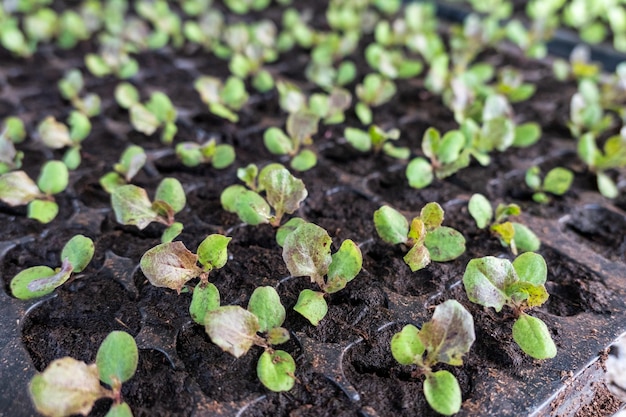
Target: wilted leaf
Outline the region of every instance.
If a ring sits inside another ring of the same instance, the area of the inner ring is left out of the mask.
[[[223,350],[238,358],[246,353],[261,338],[256,334],[260,329],[259,322],[255,315],[239,306],[224,306],[208,312],[205,318],[205,329],[212,341]]]
[[[284,224],[279,227],[276,232],[276,240],[279,246],[283,248],[285,238],[302,224],[307,222],[304,219],[297,217],[292,218]]]
[[[140,103],[135,103],[130,106],[129,110],[131,123],[136,130],[148,136],[154,134],[160,125],[160,123],[156,116]]]
[[[424,245],[420,244],[416,244],[407,252],[403,258],[404,262],[409,266],[412,272],[414,272],[424,268],[431,262],[431,259],[429,251]]]
[[[290,214],[294,212],[299,208],[300,204],[306,197],[308,193],[302,180],[296,178],[285,168],[273,169],[266,175],[259,178],[259,186],[265,189],[267,201],[274,209],[277,217],[281,218],[284,213]]]
[[[48,116],[37,126],[38,133],[43,143],[48,147],[54,149],[59,149],[67,146],[71,146],[72,144],[68,127],[64,124],[57,121],[53,116]]]
[[[424,223],[424,225],[429,232],[439,227],[442,223],[444,219],[444,212],[442,208],[437,202],[432,202],[425,205],[420,212],[420,218]]]
[[[145,252],[140,261],[140,266],[143,273],[154,286],[170,288],[180,292],[185,283],[201,274],[202,270],[197,264],[198,256],[189,251],[181,241],[162,243],[152,248]]]
[[[277,392],[282,392],[289,391],[293,386],[295,382],[295,373],[296,367],[295,362],[292,357],[288,353],[281,350],[277,350],[272,352],[266,351],[261,355],[257,364],[257,376],[263,385],[272,391]]]
[[[96,360],[96,364],[100,376],[100,380],[112,387],[116,387],[132,378],[137,368],[138,362],[138,350],[134,338],[128,333],[121,331],[114,331],[109,333],[100,346],[97,353]]]

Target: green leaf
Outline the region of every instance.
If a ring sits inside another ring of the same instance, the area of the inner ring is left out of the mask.
[[[43,165],[37,184],[40,190],[46,194],[49,195],[57,194],[65,190],[69,181],[69,172],[67,167],[62,161],[48,161]]]
[[[428,403],[434,411],[444,415],[450,416],[459,412],[462,404],[462,395],[460,387],[454,375],[445,370],[441,370],[428,375],[424,382],[424,394]]]
[[[302,224],[286,237],[284,242],[282,255],[288,269],[292,276],[310,276],[312,281],[317,282],[319,286],[324,286],[323,276],[327,274],[332,260],[330,249],[332,241],[329,235],[323,228],[312,223],[307,223]]]
[[[29,393],[38,412],[48,417],[63,417],[77,414],[88,415],[95,402],[107,394],[105,390],[100,384],[98,370],[95,364],[89,365],[70,357],[53,360],[43,372],[34,376],[29,385]]]
[[[369,133],[360,129],[349,127],[344,128],[344,136],[348,143],[349,143],[356,149],[363,152],[367,152],[371,150],[372,146],[372,141]]]
[[[431,261],[430,253],[426,247],[422,244],[415,244],[407,253],[403,258],[404,262],[409,266],[412,272],[422,269],[428,265]]]
[[[38,126],[37,131],[43,143],[48,147],[52,149],[60,149],[67,146],[71,146],[73,143],[71,139],[68,127],[64,124],[57,121],[53,116],[47,116]]]
[[[294,309],[296,311],[306,318],[309,322],[315,326],[324,318],[328,311],[328,306],[324,298],[324,293],[313,291],[309,289],[305,289],[301,291]]]
[[[235,161],[236,155],[234,148],[230,145],[226,144],[220,144],[215,147],[215,153],[212,160],[212,164],[215,169],[223,169],[229,166]]]
[[[27,204],[36,198],[42,195],[38,187],[32,179],[23,171],[13,171],[0,175],[0,200],[11,206],[19,206]]]
[[[516,222],[512,222],[515,232],[513,240],[517,249],[523,252],[533,252],[539,250],[541,242],[537,236],[526,226],[522,224]]]
[[[186,203],[186,195],[181,183],[176,178],[165,178],[158,185],[155,196],[155,201],[163,201],[169,204],[176,213],[180,212],[184,207]]]
[[[67,259],[73,268],[73,272],[78,273],[84,270],[91,260],[94,254],[94,250],[95,250],[93,241],[89,238],[79,234],[72,237],[64,246],[61,253],[61,260]]]
[[[131,180],[141,169],[146,164],[147,156],[143,148],[133,145],[127,148],[121,155],[119,163],[114,165],[114,170],[123,175],[127,182]]]
[[[430,253],[430,257],[433,261],[440,262],[449,261],[455,259],[465,252],[465,238],[461,233],[454,229],[449,227],[441,226],[434,230],[427,233],[425,239],[424,244]]]
[[[80,165],[81,161],[80,146],[73,146],[75,147],[68,148],[62,157],[62,161],[66,166],[69,170],[73,170],[77,169]]]
[[[539,124],[533,122],[529,122],[515,126],[514,135],[513,146],[525,148],[530,146],[536,143],[540,139],[541,135],[541,128]]]
[[[266,175],[259,176],[259,186],[266,191],[266,198],[268,203],[274,208],[277,218],[280,219],[284,213],[290,214],[296,211],[308,194],[303,181],[295,177],[285,168],[271,169]]]
[[[250,298],[247,309],[255,315],[258,319],[260,332],[267,332],[271,329],[282,325],[285,319],[286,313],[285,309],[281,303],[279,295],[273,287],[267,286],[262,286],[255,289]]]
[[[545,323],[539,319],[523,313],[513,325],[513,337],[515,341],[526,354],[536,359],[546,359],[555,357],[557,352],[556,347],[551,337],[550,332]]]
[[[133,417],[132,411],[127,403],[123,402],[115,405],[115,402],[104,417]]]
[[[513,302],[518,303],[524,302],[529,308],[539,306],[546,302],[549,297],[549,295],[543,284],[537,285],[529,282],[519,281],[509,286],[506,290],[507,294]]]
[[[284,133],[282,129],[275,127],[269,127],[264,133],[264,143],[267,149],[273,154],[278,155],[282,155],[291,154],[295,151],[294,146],[291,139]]]
[[[126,185],[126,181],[120,175],[115,172],[108,172],[99,179],[99,184],[107,193],[111,194],[115,188]]]
[[[60,270],[56,271],[46,266],[37,266],[28,268],[18,273],[11,281],[10,286],[13,296],[19,299],[29,299],[38,298],[51,293],[70,278],[72,270],[71,265],[66,261]]]
[[[604,197],[612,199],[618,197],[619,191],[615,183],[609,176],[602,172],[597,172],[597,182],[598,188],[600,192]]]
[[[99,347],[96,358],[96,363],[99,373],[101,381],[113,388],[118,387],[123,383],[132,378],[136,371],[138,363],[138,350],[134,338],[129,334],[123,331],[111,331],[107,336]]]
[[[30,218],[35,219],[44,224],[51,222],[57,215],[59,211],[59,208],[56,202],[52,201],[42,200],[34,200],[29,203],[27,216]]]
[[[413,325],[409,324],[409,325],[404,326],[402,330],[394,335],[391,340],[391,351],[393,356],[396,361],[403,365],[409,365],[417,363],[416,359],[424,353],[425,349],[419,337],[419,330]]]
[[[339,250],[332,255],[332,261],[329,267],[327,279],[327,283],[324,289],[326,293],[331,293],[336,292],[345,287],[347,283],[354,279],[361,270],[363,261],[362,254],[359,247],[351,239],[345,239]]]
[[[213,234],[206,237],[200,244],[197,249],[198,261],[208,270],[221,268],[226,264],[228,257],[227,247],[232,238],[224,236],[220,234]]]
[[[70,127],[70,138],[73,143],[77,144],[84,140],[88,135],[91,131],[91,123],[88,117],[82,113],[78,111],[74,110],[70,114],[68,118],[68,123]]]
[[[178,222],[174,222],[163,231],[161,238],[162,243],[172,242],[176,237],[180,235],[184,227],[182,223]]]
[[[270,329],[267,333],[266,337],[268,344],[272,345],[276,345],[281,344],[287,342],[290,338],[290,334],[288,330],[282,327],[275,327]]]
[[[483,229],[488,226],[492,219],[493,215],[493,210],[491,204],[487,198],[484,195],[476,193],[478,194],[473,194],[469,201],[468,205],[468,209],[470,214],[476,222],[476,224],[479,229]]]
[[[525,176],[525,181],[529,188],[533,190],[540,190],[542,183],[540,175],[540,168],[537,166],[532,166],[526,171]]]
[[[152,222],[157,220],[159,216],[152,208],[152,204],[149,199],[145,190],[132,184],[128,184],[115,188],[111,195],[111,203],[116,217],[116,221],[122,224],[129,225],[135,225],[140,229],[144,229]]]
[[[272,391],[277,392],[282,392],[289,391],[293,386],[295,382],[295,373],[296,367],[295,362],[291,356],[286,352],[281,350],[277,350],[272,352],[266,351],[261,355],[257,364],[257,376],[263,385]]]
[[[260,328],[257,317],[252,313],[239,306],[223,306],[211,311],[207,312],[205,319],[205,329],[212,341],[223,350],[238,358],[246,353],[260,338],[256,335]]]
[[[546,176],[544,180],[544,191],[557,195],[562,195],[566,193],[570,187],[573,181],[574,177],[573,172],[567,169],[560,167],[556,167],[549,171]]]
[[[547,276],[547,266],[544,258],[540,255],[533,252],[527,252],[522,254],[515,259],[512,264],[520,280],[520,281],[527,282],[537,285],[541,285],[545,284]]]
[[[290,163],[290,165],[294,170],[302,172],[310,169],[314,167],[317,163],[317,155],[312,150],[308,149],[304,149],[294,156]]]
[[[138,131],[148,136],[154,134],[160,125],[160,123],[156,116],[151,112],[143,105],[139,103],[133,103],[129,109],[130,116],[130,120],[133,127]]]
[[[406,243],[409,230],[408,220],[401,213],[389,206],[384,205],[374,212],[374,222],[377,233],[385,242],[392,244]]]
[[[115,99],[119,106],[126,109],[130,108],[133,104],[138,103],[140,98],[139,93],[135,87],[131,84],[127,82],[122,82],[115,87],[114,94]]]
[[[414,188],[421,189],[426,187],[431,184],[434,179],[433,169],[430,163],[425,158],[418,157],[410,161],[406,169],[406,175],[410,186]]]
[[[304,219],[297,217],[291,219],[284,224],[279,227],[276,232],[276,240],[279,246],[282,247],[284,246],[284,241],[286,237],[302,224],[307,222]]]
[[[429,232],[439,227],[442,223],[444,219],[444,212],[442,208],[437,202],[432,202],[427,204],[421,209],[419,218],[423,221],[424,225]]]
[[[145,252],[140,261],[140,266],[143,273],[153,286],[170,288],[180,292],[185,283],[201,274],[202,270],[197,264],[198,256],[189,251],[181,241],[162,243],[152,248]]]
[[[205,325],[205,318],[207,313],[220,307],[220,295],[216,286],[211,283],[201,283],[194,288],[189,309],[192,319],[197,323],[201,325]]]
[[[244,222],[250,225],[256,225],[264,223],[268,223],[271,217],[270,212],[270,207],[266,200],[257,193],[244,188],[236,199],[235,207],[235,211],[240,219]]]
[[[286,123],[286,133],[298,144],[306,144],[317,131],[318,129],[319,118],[314,114],[312,112],[300,110],[292,113],[288,117]]]
[[[493,307],[499,312],[508,300],[505,289],[519,280],[510,261],[506,259],[501,259],[491,256],[486,257],[480,258],[470,260],[467,266],[463,277],[463,281],[467,295],[470,301],[481,305],[485,307]]]
[[[439,162],[445,164],[451,163],[457,160],[465,144],[465,138],[462,132],[457,130],[453,130],[446,133],[442,138],[436,153],[436,157]]]

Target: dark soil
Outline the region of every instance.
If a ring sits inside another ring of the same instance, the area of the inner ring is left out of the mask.
[[[290,277],[271,226],[247,226],[221,208],[219,197],[225,186],[238,183],[235,170],[252,162],[261,166],[276,159],[263,147],[262,134],[267,127],[285,122],[275,93],[254,94],[236,126],[210,114],[191,86],[197,74],[224,75],[225,64],[201,50],[166,50],[138,55],[142,70],[132,81],[143,93],[165,91],[180,111],[177,141],[206,141],[210,136],[236,147],[237,159],[233,166],[219,171],[209,165],[187,168],[170,152],[163,155],[153,152],[150,162],[132,181],[152,195],[162,177],[178,177],[187,191],[187,207],[175,218],[186,226],[179,239],[192,251],[211,232],[231,236],[227,265],[209,276],[220,292],[222,304],[246,305],[253,290],[262,284],[276,287],[287,310],[286,326],[293,339],[282,347],[297,360],[296,385],[291,392],[279,394],[268,391],[258,381],[255,370],[260,347],[237,360],[213,345],[202,327],[192,322],[188,312],[191,295],[151,286],[137,267],[143,252],[159,243],[164,226],[155,223],[143,230],[116,223],[108,196],[98,183],[128,145],[138,144],[149,152],[164,148],[156,134],[151,138],[131,130],[126,112],[112,98],[117,79],[87,77],[87,90],[101,94],[104,114],[92,120],[93,130],[82,146],[83,165],[71,175],[71,187],[56,198],[60,205],[60,215],[47,226],[26,218],[26,208],[0,204],[3,245],[1,271],[3,292],[10,295],[9,282],[17,272],[34,265],[60,266],[60,248],[77,232],[93,238],[97,253],[89,267],[46,299],[30,304],[13,299],[7,301],[18,316],[21,342],[32,362],[17,383],[16,403],[25,398],[28,378],[57,358],[68,356],[93,363],[99,344],[112,330],[124,330],[136,338],[140,351],[139,371],[123,388],[123,396],[137,416],[434,416],[421,393],[422,381],[392,359],[389,346],[390,337],[406,323],[420,325],[429,319],[435,305],[454,297],[474,316],[477,340],[461,367],[447,367],[461,383],[464,405],[460,415],[522,416],[546,405],[542,403],[561,388],[564,373],[577,372],[626,328],[623,284],[626,253],[626,217],[621,199],[612,204],[594,192],[594,178],[577,158],[565,124],[569,99],[577,86],[555,82],[547,65],[497,51],[488,51],[484,58],[499,67],[513,65],[522,68],[528,80],[539,83],[535,97],[514,107],[520,121],[539,121],[545,134],[537,145],[494,155],[490,167],[472,166],[423,190],[410,189],[404,174],[405,162],[352,149],[341,136],[344,127],[322,127],[314,140],[320,163],[311,171],[295,174],[305,182],[309,195],[296,214],[325,228],[333,238],[334,250],[348,237],[360,245],[364,258],[363,271],[345,289],[329,297],[329,315],[315,328],[292,309],[302,288],[316,289],[305,277]],[[490,255],[513,259],[513,255],[487,232],[476,228],[467,211],[467,201],[473,192],[481,192],[495,202],[519,203],[526,214],[520,219],[542,238],[541,253],[547,260],[549,301],[533,313],[548,324],[560,353],[554,360],[533,361],[514,344],[511,336],[512,318],[469,303],[460,282],[469,259]],[[16,59],[0,49],[0,118],[15,114],[28,122],[29,138],[19,148],[25,151],[24,170],[35,179],[44,160],[61,157],[62,151],[45,149],[35,136],[36,124],[50,114],[64,121],[72,106],[58,95],[55,83],[67,69],[78,66],[86,73],[80,55],[94,46],[85,42],[78,51],[59,51],[49,46],[29,60]],[[446,211],[445,225],[459,229],[467,238],[467,252],[453,262],[432,264],[415,274],[402,262],[405,248],[384,244],[375,233],[372,213],[385,202],[413,217],[430,201],[440,202]],[[402,128],[401,143],[417,154],[424,130],[431,125],[443,131],[456,127],[451,113],[417,81],[398,81],[398,99],[374,111],[377,125]],[[524,171],[531,166],[564,166],[575,171],[574,188],[548,205],[537,205],[523,182]],[[614,412],[617,401],[600,387],[596,398],[576,416],[599,416],[598,409]],[[0,403],[0,415],[34,416],[29,404],[18,410]],[[295,56],[280,75],[301,78],[303,70]],[[104,416],[110,403],[101,400],[89,416]],[[349,112],[346,124],[357,126],[355,115]]]

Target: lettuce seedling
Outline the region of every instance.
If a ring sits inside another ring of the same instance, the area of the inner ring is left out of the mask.
[[[133,377],[136,371],[138,363],[138,351],[134,338],[126,332],[120,331],[112,331],[103,341],[98,350],[95,364],[88,364],[70,357],[53,360],[43,372],[34,376],[30,382],[29,389],[30,397],[37,411],[46,417],[67,417],[78,414],[85,415],[89,414],[96,401],[103,398],[109,398],[113,400],[113,404],[106,415],[112,417],[132,417],[131,409],[123,400],[121,395],[122,385]],[[108,388],[101,384],[106,384]]]
[[[421,61],[413,59],[409,59],[401,49],[396,49],[388,48],[378,43],[372,43],[365,48],[365,57],[370,67],[379,72],[384,76],[390,79],[405,79],[415,77],[421,73],[423,69],[423,65]]]
[[[70,101],[71,104],[78,110],[89,117],[97,116],[101,110],[101,99],[97,94],[91,93],[83,94],[84,86],[84,79],[81,71],[77,69],[70,69],[58,83],[58,88],[63,98]]]
[[[308,193],[302,180],[296,178],[282,165],[275,163],[263,168],[257,176],[258,168],[252,165],[238,171],[238,176],[247,184],[249,188],[239,185],[233,185],[228,187],[221,193],[220,200],[223,208],[229,212],[236,213],[242,221],[250,225],[256,225],[269,222],[273,227],[278,227],[284,215],[294,213],[306,197]],[[259,194],[264,191],[265,198]],[[274,214],[270,214],[273,207]]]
[[[293,169],[300,171],[305,171],[315,166],[317,162],[317,158],[314,152],[308,149],[301,150],[301,146],[309,146],[313,144],[312,136],[317,133],[319,120],[318,116],[309,111],[298,111],[289,114],[286,123],[286,132],[277,127],[270,127],[264,133],[264,143],[266,147],[272,154],[279,155],[288,155],[292,158],[290,164]]]
[[[541,255],[531,252],[527,252],[517,257],[512,264],[509,260],[489,256],[472,260],[468,263],[463,278],[463,282],[469,300],[485,307],[492,307],[499,313],[506,304],[512,309],[516,318],[513,328],[513,339],[525,353],[536,359],[546,359],[554,357],[557,351],[549,330],[543,321],[527,314],[526,310],[543,305],[549,296],[545,287],[547,268],[545,261]]]
[[[89,53],[85,55],[84,61],[87,68],[95,77],[104,77],[112,74],[122,79],[127,79],[135,75],[139,70],[139,65],[136,59],[130,55],[136,51],[136,46],[129,42],[115,36],[102,36],[99,40],[99,53]],[[107,26],[116,20],[118,25],[126,21],[123,15],[114,15],[112,14],[109,19],[106,15],[105,20]],[[124,28],[120,28],[116,31],[121,32]],[[104,12],[106,13],[111,10],[110,8]]]
[[[57,216],[59,209],[58,205],[54,200],[53,195],[60,193],[66,189],[69,181],[69,174],[67,166],[62,161],[47,161],[42,168],[36,184],[24,171],[13,171],[0,175],[0,200],[11,206],[17,206],[28,205],[28,211],[27,216],[43,223],[49,223]]]
[[[376,154],[382,152],[391,157],[399,159],[408,159],[410,155],[410,150],[405,147],[397,147],[390,142],[399,139],[400,133],[399,129],[392,129],[385,131],[373,124],[367,131],[356,128],[348,127],[344,128],[344,136],[351,145],[358,150],[364,152],[368,152],[371,150]]]
[[[470,349],[475,339],[474,322],[472,316],[461,304],[454,300],[448,300],[436,307],[432,319],[419,329],[413,325],[407,325],[392,337],[391,344],[392,355],[401,365],[416,365],[418,369],[417,374],[425,376],[423,389],[427,401],[431,408],[441,414],[450,416],[460,411],[462,401],[462,393],[458,382],[452,373],[446,370],[433,371],[432,368],[439,363],[443,363],[460,367],[463,363],[462,358]]]
[[[38,126],[37,131],[42,142],[48,147],[52,149],[59,149],[69,147],[63,157],[63,161],[69,169],[74,170],[80,165],[81,159],[80,153],[81,143],[91,132],[91,123],[88,117],[79,111],[72,111],[67,119],[68,125],[58,122],[54,117],[50,116],[46,117]]]
[[[123,185],[114,188],[111,194],[111,202],[117,222],[126,225],[135,225],[141,230],[153,222],[165,224],[168,228],[163,232],[162,241],[164,242],[173,240],[182,230],[182,224],[174,221],[174,215],[182,210],[186,203],[186,197],[182,186],[176,178],[165,178],[159,184],[157,188],[154,201],[150,201],[146,191],[142,188],[131,184]]]
[[[279,295],[274,288],[267,286],[256,288],[250,298],[247,309],[235,305],[218,307],[207,312],[204,319],[205,330],[213,342],[222,349],[237,358],[247,353],[254,344],[265,349],[257,364],[257,376],[264,386],[275,392],[289,391],[295,383],[295,362],[289,353],[281,350],[273,350],[272,345],[281,344],[289,340],[290,336],[288,331],[282,327],[286,314],[285,309],[281,303]],[[262,332],[264,336],[257,334]]]
[[[474,219],[478,228],[483,229],[489,226],[490,231],[499,238],[500,242],[504,246],[510,247],[513,254],[517,255],[518,251],[525,252],[533,252],[539,250],[541,243],[538,237],[526,226],[517,222],[511,222],[507,220],[510,216],[517,216],[521,214],[521,208],[515,204],[498,204],[494,214],[491,204],[485,196],[479,193],[472,195],[468,204],[468,210],[470,214]]]
[[[602,150],[596,145],[596,138],[594,134],[590,132],[583,134],[578,141],[578,153],[580,157],[588,166],[591,171],[596,174],[598,188],[601,194],[608,198],[616,198],[619,194],[618,187],[608,174],[607,170],[626,167],[626,128],[622,128],[619,135],[614,135],[608,138],[605,143]]]
[[[413,272],[424,268],[432,261],[443,262],[455,259],[465,252],[465,238],[461,233],[451,227],[441,226],[444,219],[444,211],[438,203],[432,202],[425,205],[418,216],[412,219],[410,226],[405,216],[390,206],[384,205],[374,212],[374,222],[377,233],[385,242],[395,245],[399,243],[410,248],[403,259]]]
[[[150,249],[144,253],[140,261],[140,267],[143,273],[153,286],[174,289],[179,293],[187,282],[196,277],[200,278],[202,289],[208,285],[208,275],[212,270],[222,268],[226,263],[228,258],[227,247],[232,238],[217,234],[213,234],[206,237],[199,245],[195,254],[187,249],[183,243],[179,241],[162,243]],[[198,297],[215,297],[211,294],[212,288]],[[204,303],[208,305],[215,305],[199,299],[196,303]]]
[[[99,182],[102,187],[107,193],[111,194],[115,188],[129,183],[132,179],[142,168],[145,164],[147,159],[147,155],[142,147],[135,145],[131,145],[123,152],[118,163],[113,166],[114,171],[107,173],[100,178]]]
[[[58,287],[70,279],[73,273],[78,273],[84,270],[92,259],[94,252],[94,245],[92,240],[82,235],[74,235],[64,246],[61,252],[62,267],[54,269],[47,266],[36,266],[25,269],[12,278],[10,285],[11,291],[14,296],[19,299],[29,299],[41,297],[51,293]]]
[[[330,93],[314,93],[309,96],[307,102],[307,97],[303,91],[295,84],[284,81],[279,81],[276,86],[279,94],[279,104],[282,109],[290,114],[301,112],[302,113],[311,113],[325,124],[334,124],[341,123],[345,120],[345,116],[344,112],[349,108],[352,100],[352,95],[348,90],[337,87],[329,87]],[[312,126],[313,131],[310,136],[318,130]]]
[[[559,196],[563,195],[569,190],[574,178],[573,172],[565,168],[557,167],[550,170],[542,181],[540,174],[542,170],[537,166],[533,166],[526,171],[525,178],[526,183],[534,192],[532,199],[539,203],[549,203],[551,200],[547,193]]]
[[[246,90],[244,82],[240,78],[233,76],[229,77],[223,84],[219,78],[207,76],[201,76],[194,82],[194,87],[200,95],[202,101],[207,104],[211,113],[235,123],[240,119],[235,112],[241,109],[248,100],[249,96]]]
[[[236,156],[234,148],[228,144],[217,144],[215,139],[211,139],[203,144],[199,144],[194,142],[181,142],[176,145],[176,155],[185,166],[194,167],[204,163],[210,163],[216,169],[223,169],[231,165],[234,161]]]
[[[365,125],[369,125],[373,122],[373,117],[371,108],[380,106],[388,102],[395,94],[397,89],[394,82],[377,73],[372,73],[365,76],[362,83],[357,85],[355,92],[359,100],[355,107],[355,111],[360,121]]]
[[[16,149],[13,141],[6,134],[7,130],[6,130],[0,134],[0,175],[21,168],[24,154],[23,152]]]
[[[331,255],[331,248],[332,240],[326,231],[320,226],[301,220],[295,229],[282,238],[283,248],[283,258],[289,271],[292,276],[307,276],[321,288],[322,292],[305,289],[300,294],[294,310],[301,314],[316,327],[325,316],[328,310],[327,304],[324,298],[326,294],[334,293],[342,289],[359,274],[362,266],[362,255],[358,246],[350,238],[343,241],[338,251]]]

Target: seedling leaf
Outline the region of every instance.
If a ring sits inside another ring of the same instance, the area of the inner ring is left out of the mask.
[[[429,249],[430,257],[433,261],[442,262],[455,259],[465,252],[465,239],[463,235],[455,229],[445,226],[441,226],[427,233],[425,238],[424,245]]]
[[[545,284],[547,276],[547,266],[544,258],[540,255],[533,252],[527,252],[522,254],[515,259],[512,264],[520,280],[521,281],[531,283],[535,285],[541,285]]]
[[[442,223],[444,219],[444,212],[440,205],[436,202],[432,202],[425,205],[422,209],[419,216],[427,230],[431,231],[439,227]]]
[[[182,231],[184,227],[182,223],[178,222],[174,222],[163,231],[161,238],[161,242],[163,243],[172,242]]]
[[[116,219],[119,223],[127,225],[135,225],[140,229],[144,229],[152,222],[157,220],[159,216],[152,208],[152,204],[149,199],[147,193],[144,189],[131,184],[116,187],[111,194],[112,207],[115,213]]]
[[[332,255],[332,260],[328,270],[327,283],[324,289],[328,293],[336,292],[344,288],[348,282],[355,278],[362,268],[362,254],[359,247],[352,240],[346,239],[342,244],[339,250]]]
[[[294,386],[295,380],[294,376],[296,368],[295,362],[291,356],[286,352],[281,350],[277,350],[272,352],[266,350],[261,356],[257,364],[257,376],[263,385],[272,391],[277,392],[289,391]]]
[[[213,234],[206,237],[200,244],[197,249],[198,261],[203,265],[205,270],[217,269],[221,268],[226,264],[228,257],[227,247],[232,238],[224,236],[220,234]]]
[[[127,403],[123,402],[118,404],[113,404],[112,406],[104,417],[133,417],[133,415],[131,410]]]
[[[28,207],[27,216],[40,222],[45,224],[51,222],[57,216],[59,209],[58,205],[55,201],[39,200],[34,200],[29,203]]]
[[[264,143],[266,147],[272,154],[279,155],[285,155],[294,153],[294,147],[292,142],[290,138],[286,135],[282,129],[275,127],[270,127],[265,131],[264,136]]]
[[[470,215],[475,219],[478,229],[483,229],[489,225],[493,216],[493,210],[490,202],[484,195],[480,194],[474,194],[470,199],[468,204],[468,208]]]
[[[406,171],[406,175],[410,186],[414,188],[421,189],[426,187],[431,184],[434,179],[433,169],[430,163],[425,158],[418,157],[411,160],[407,166]]]
[[[189,310],[192,318],[196,323],[203,325],[205,324],[205,319],[207,312],[214,310],[220,307],[220,295],[216,286],[211,283],[201,283],[194,288]]]
[[[391,340],[391,348],[392,354],[396,361],[403,365],[409,365],[417,363],[417,358],[424,354],[425,348],[419,337],[419,329],[411,324],[404,326],[402,330],[394,335]]]
[[[323,287],[323,276],[327,274],[332,260],[330,252],[331,239],[327,232],[323,228],[312,223],[307,223],[302,224],[285,238],[283,249],[283,257],[288,269],[292,276],[308,276],[319,285]]]
[[[58,194],[59,193],[66,189],[69,179],[69,172],[66,165],[60,161],[48,161],[43,165],[37,184],[40,190],[44,193],[48,195]]]
[[[162,243],[152,248],[145,252],[140,261],[140,266],[143,273],[148,279],[153,286],[160,287],[164,287],[180,291],[187,281],[200,275],[202,271],[197,265],[198,256],[187,249],[181,241]]]
[[[428,375],[424,382],[424,394],[429,405],[438,413],[448,416],[455,414],[460,411],[462,400],[462,395],[460,387],[454,375],[445,370],[441,370]]]
[[[549,171],[546,175],[544,182],[544,191],[557,195],[561,195],[565,194],[570,187],[572,183],[574,178],[574,174],[570,170],[560,167],[556,167]]]
[[[273,207],[276,213],[276,217],[280,219],[284,213],[290,214],[297,210],[301,202],[307,197],[307,191],[302,180],[296,178],[284,167],[279,169],[273,169],[265,175],[259,177],[259,186],[266,191],[267,202]]]
[[[385,205],[374,212],[374,222],[377,233],[386,243],[395,244],[404,243],[407,241],[407,237],[409,230],[409,225],[407,219],[401,213],[389,206]]]
[[[10,285],[12,294],[19,299],[29,299],[41,297],[50,293],[69,279],[72,271],[71,266],[67,261],[60,270],[56,271],[46,266],[36,266],[25,269],[16,275],[11,281]]]
[[[422,269],[428,265],[431,261],[429,250],[425,246],[417,244],[412,247],[405,255],[403,259],[413,272]]]
[[[513,240],[517,249],[523,252],[533,252],[539,250],[541,242],[537,236],[526,226],[516,222],[512,222],[515,232]]]
[[[294,217],[278,228],[276,235],[276,239],[279,246],[283,247],[285,238],[291,233],[298,227],[302,224],[307,222],[303,219],[298,217]]]
[[[301,150],[291,161],[290,165],[294,170],[302,172],[310,169],[314,167],[317,163],[317,156],[312,150],[308,149]]]
[[[41,196],[41,192],[33,180],[23,171],[11,171],[0,176],[0,199],[10,206],[18,206],[27,204],[36,198]]]
[[[73,272],[77,273],[84,270],[91,260],[94,254],[94,244],[91,239],[82,235],[75,235],[66,243],[61,253],[61,260],[67,259],[73,268]]]
[[[235,206],[235,211],[241,220],[246,223],[253,226],[264,223],[268,223],[271,217],[269,204],[260,195],[255,192],[244,189],[237,198]]]
[[[257,317],[252,313],[239,306],[223,306],[214,310],[207,312],[205,319],[205,329],[212,341],[223,350],[238,358],[246,353],[260,338],[256,335],[260,328]]]
[[[103,341],[98,350],[96,358],[96,365],[98,369],[101,381],[113,388],[119,387],[121,383],[128,381],[134,375],[137,368],[138,360],[138,350],[134,338],[128,333],[121,331],[112,331]]]
[[[295,306],[294,309],[308,320],[316,327],[323,318],[324,318],[328,311],[328,306],[324,298],[324,293],[313,291],[309,289],[305,289],[300,292],[299,297]]]
[[[281,303],[279,295],[273,287],[267,286],[257,287],[251,295],[248,305],[248,310],[258,318],[260,332],[268,332],[270,329],[278,327],[282,325],[285,319],[286,313],[285,309]]]
[[[546,359],[556,357],[557,349],[551,337],[550,332],[545,323],[541,320],[535,317],[526,314],[522,314],[513,325],[513,337],[515,341],[526,354],[536,359]]]
[[[186,201],[186,195],[181,183],[176,178],[165,178],[158,185],[155,196],[155,201],[161,201],[165,202],[173,209],[174,213],[178,213],[185,207]]]
[[[498,313],[508,301],[508,297],[505,291],[506,288],[518,280],[518,278],[512,265],[507,259],[501,259],[491,256],[470,260],[467,266],[463,277],[463,281],[469,300],[486,307],[494,307]]]

